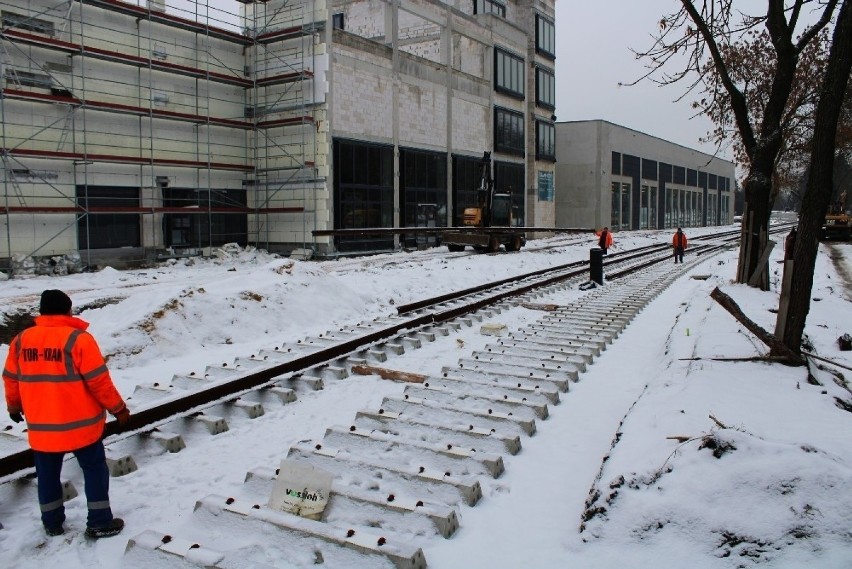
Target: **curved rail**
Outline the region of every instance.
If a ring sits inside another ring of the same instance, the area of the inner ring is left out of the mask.
[[[195,414],[207,407],[236,399],[250,391],[274,385],[276,382],[314,367],[338,360],[392,338],[456,319],[500,302],[583,275],[587,272],[589,261],[583,260],[549,268],[423,300],[398,307],[398,315],[384,322],[370,324],[371,331],[354,334],[340,329],[346,338],[326,337],[327,346],[276,364],[260,359],[253,359],[262,369],[249,370],[232,379],[223,380],[184,395],[171,396],[155,405],[134,412],[128,425],[122,430],[114,419],[106,424],[105,437],[125,433],[131,435],[154,430],[159,426],[176,418]],[[605,261],[605,265],[617,269],[607,273],[606,278],[612,280],[634,273],[652,265],[671,260],[669,244],[642,247],[612,255]],[[34,466],[32,451],[27,449],[0,456],[0,479],[4,479]],[[701,254],[727,245],[710,244],[692,248],[689,253]],[[738,239],[738,230],[735,237],[731,237],[732,232],[723,232],[717,236],[729,242]],[[773,232],[784,231],[788,226],[778,226]]]

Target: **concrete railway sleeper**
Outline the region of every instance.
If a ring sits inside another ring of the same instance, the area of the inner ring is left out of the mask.
[[[483,498],[478,476],[496,477],[512,466],[503,457],[518,455],[522,436],[530,436],[547,425],[551,410],[568,388],[645,305],[692,264],[670,267],[657,261],[628,281],[588,291],[580,300],[542,314],[539,320],[443,368],[440,377],[428,377],[422,385],[407,385],[401,397],[384,397],[380,409],[358,411],[351,426],[330,426],[321,442],[296,444],[286,453],[289,460],[312,463],[334,474],[332,506],[323,522],[303,519],[256,503],[213,495],[198,500],[195,513],[215,544],[223,516],[262,528],[302,551],[307,547],[319,555],[355,555],[359,559],[384,559],[399,567],[426,567],[425,554],[409,537],[415,519],[428,520],[434,533],[448,538],[458,527],[457,508],[475,505]],[[435,303],[418,315],[396,316],[329,333],[204,369],[202,377],[176,376],[171,383],[140,386],[139,393],[147,392],[152,409],[160,395],[167,408],[136,428],[140,438],[173,454],[184,447],[180,439],[198,424],[211,435],[250,420],[263,421],[265,406],[291,402],[301,393],[326,387],[325,381],[346,379],[353,362],[393,358],[424,341],[433,341],[475,321],[491,317],[535,298],[546,298],[580,282],[579,274],[542,280],[546,285],[541,292],[522,283],[512,295],[501,292],[448,305]],[[139,533],[127,544],[128,559],[146,552],[161,561],[163,555],[204,562],[208,567],[237,567],[238,552],[220,552],[152,530]],[[275,470],[261,467],[247,474],[244,492],[262,497],[274,480]],[[132,458],[133,435],[109,438],[111,455],[119,462]],[[201,396],[174,404],[184,390]],[[354,514],[353,502],[365,512],[360,517]],[[140,454],[147,459],[156,453]]]

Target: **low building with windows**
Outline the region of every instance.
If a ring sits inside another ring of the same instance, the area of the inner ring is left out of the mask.
[[[523,225],[551,226],[555,219],[555,0],[301,0],[146,1],[92,0],[58,4],[49,0],[0,0],[2,76],[0,151],[5,209],[0,210],[0,270],[14,257],[47,257],[79,252],[86,264],[147,260],[165,251],[178,255],[233,242],[285,253],[303,247],[321,254],[388,249],[401,245],[397,239],[315,237],[315,230],[412,227],[426,219],[437,226],[454,225],[464,207],[474,202],[483,152],[491,151],[496,188],[511,191]]]
[[[560,122],[556,124],[557,167],[556,214],[557,225],[561,227],[609,227],[612,231],[722,225],[732,223],[734,206],[735,168],[733,163],[653,136],[602,120]]]

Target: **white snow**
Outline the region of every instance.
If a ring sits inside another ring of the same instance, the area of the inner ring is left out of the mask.
[[[852,273],[852,245],[821,245],[806,332],[817,354],[838,363],[810,369],[819,384],[809,383],[807,369],[752,361],[720,361],[766,354],[766,348],[708,296],[717,285],[734,298],[751,318],[771,332],[774,328],[781,266],[773,256],[771,293],[733,284],[737,249],[703,259],[644,309],[562,397],[515,456],[503,454],[507,472],[495,479],[479,475],[485,497],[475,507],[459,506],[461,528],[450,540],[428,534],[428,528],[406,527],[432,569],[478,568],[785,567],[849,568],[852,564],[852,414],[836,405],[836,398],[852,404],[852,394],[829,370],[849,378],[852,352],[839,352],[837,337],[852,332],[848,275]],[[295,261],[251,249],[214,258],[173,261],[151,269],[12,279],[0,283],[3,314],[36,308],[41,290],[57,287],[69,293],[84,318],[108,359],[114,381],[133,409],[143,405],[132,397],[137,384],[168,383],[173,375],[195,372],[326,331],[393,314],[397,305],[587,257],[592,235],[531,241],[519,254],[459,255],[442,249],[325,261]],[[273,482],[243,484],[247,471],[259,467],[273,469],[299,441],[320,441],[329,426],[349,426],[358,410],[378,408],[384,396],[400,394],[404,386],[372,376],[351,376],[285,405],[265,405],[266,414],[214,437],[202,431],[185,434],[187,449],[166,455],[152,441],[128,436],[110,446],[111,452],[132,454],[140,469],[110,482],[113,511],[128,523],[120,536],[91,543],[82,537],[86,512],[81,475],[72,457],[62,473],[82,494],[67,503],[66,538],[44,537],[33,484],[6,481],[0,488],[0,567],[82,569],[156,566],[124,552],[129,539],[155,540],[149,529],[202,544],[189,555],[196,566],[219,562],[219,551],[242,551],[244,567],[308,567],[318,561],[314,555],[284,554],[295,540],[276,529],[194,511],[195,502],[211,494],[255,501],[272,491]],[[389,360],[386,367],[422,374],[439,374],[441,366],[494,341],[475,324]],[[671,239],[668,230],[616,234],[614,252]],[[540,317],[540,312],[518,307],[483,321],[515,330]],[[342,551],[323,551],[326,567],[366,567],[366,557]],[[20,435],[21,426],[0,415],[0,428]],[[563,304],[586,294],[576,288],[558,296]],[[591,490],[599,496],[588,504],[603,510],[583,520]],[[691,240],[713,228],[686,231]],[[711,275],[706,281],[689,275]]]

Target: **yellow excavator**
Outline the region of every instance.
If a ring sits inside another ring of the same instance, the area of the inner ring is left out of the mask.
[[[846,205],[847,199],[847,192],[843,191],[836,202],[830,206],[829,212],[827,213],[821,229],[820,239],[833,239],[852,240],[852,217]]]
[[[468,244],[478,251],[497,252],[502,244],[507,251],[518,251],[526,242],[525,233],[515,228],[515,213],[513,208],[511,191],[497,193],[491,175],[491,152],[485,152],[482,161],[482,173],[481,184],[477,191],[477,205],[464,209],[461,228],[476,228],[482,230],[470,231],[446,232],[442,237],[442,242],[452,252],[462,251]]]

